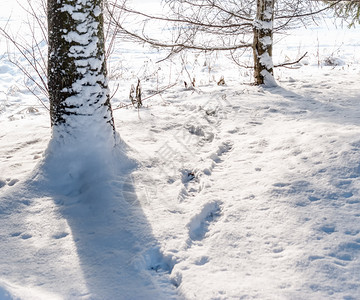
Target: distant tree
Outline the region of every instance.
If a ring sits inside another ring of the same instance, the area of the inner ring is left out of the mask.
[[[69,136],[77,138],[85,133],[103,131],[104,136],[114,134],[114,124],[109,96],[107,77],[103,23],[103,0],[48,0],[47,8],[48,26],[48,88],[50,104],[51,123],[53,127],[53,135],[58,138]]]
[[[274,85],[272,56],[273,34],[290,28],[306,22],[316,14],[328,9],[328,6],[320,8],[321,2],[310,0],[165,0],[166,5],[170,8],[171,14],[164,16],[153,16],[130,9],[125,2],[121,5],[116,5],[120,10],[130,15],[144,18],[143,26],[138,27],[138,30],[132,30],[127,27],[125,22],[113,16],[113,21],[124,35],[138,41],[145,42],[157,47],[165,47],[170,49],[170,55],[174,54],[186,49],[210,51],[228,51],[236,61],[236,51],[247,49],[252,49],[254,56],[254,72],[255,84]],[[147,29],[147,23],[153,20],[166,22],[174,35],[171,42],[160,38],[155,38]]]

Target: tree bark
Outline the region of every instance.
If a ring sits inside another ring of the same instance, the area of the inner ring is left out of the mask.
[[[48,35],[49,39],[48,64],[48,82],[51,122],[53,129],[61,135],[77,135],[95,128],[99,126],[106,130],[114,132],[114,125],[108,89],[103,26],[103,0],[48,0]]]
[[[273,32],[274,10],[274,6],[275,0],[257,0],[257,14],[254,23],[254,37],[253,41],[254,65],[254,70],[255,84],[259,85],[263,84],[267,86],[275,86],[276,84],[273,75],[272,47],[273,43]]]

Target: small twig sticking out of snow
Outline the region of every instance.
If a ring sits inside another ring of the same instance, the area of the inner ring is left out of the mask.
[[[181,58],[183,70],[185,70],[193,87],[195,87],[195,80],[194,76],[191,80],[191,76],[188,70],[187,71],[186,63],[183,56],[181,56]]]
[[[136,94],[137,108],[140,108],[142,105],[142,91],[140,79],[138,79],[138,82],[136,88]]]
[[[217,82],[217,85],[222,86],[226,85],[225,84],[224,76],[221,76],[220,80]]]
[[[319,48],[320,48],[319,42],[319,38],[317,35],[317,53],[318,67],[320,67],[320,52]]]
[[[130,91],[129,98],[131,101],[134,108],[136,103],[136,108],[138,108],[139,109],[142,105],[142,93],[140,79],[138,79],[138,82],[136,87],[135,89],[134,85],[131,85],[131,89]]]
[[[172,84],[171,84],[161,89],[157,92],[149,96],[142,99],[142,102],[151,98],[162,93],[167,90],[173,87],[177,84],[177,82]],[[112,109],[115,110],[116,110],[128,107],[133,105],[133,103],[125,105],[120,104],[118,107]]]

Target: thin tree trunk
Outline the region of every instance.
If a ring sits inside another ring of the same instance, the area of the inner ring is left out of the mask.
[[[264,84],[267,86],[275,86],[276,84],[273,75],[272,47],[273,41],[273,30],[274,10],[274,6],[275,0],[257,0],[257,13],[256,18],[254,24],[254,38],[253,42],[254,62],[254,70],[255,84],[259,85]]]
[[[49,46],[48,69],[48,85],[49,91],[51,123],[53,127],[53,136],[57,131],[59,136],[68,135],[75,136],[91,130],[104,130],[114,132],[114,125],[107,84],[103,24],[103,0],[48,0],[48,24]]]

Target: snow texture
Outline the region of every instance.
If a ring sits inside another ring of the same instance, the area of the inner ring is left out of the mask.
[[[271,21],[264,21],[257,19],[255,19],[254,22],[254,27],[260,30],[272,30],[273,28],[273,22]]]
[[[261,73],[261,74],[264,78],[264,85],[267,87],[276,87],[277,85],[277,84],[273,75],[266,70],[262,70]]]
[[[272,45],[273,43],[272,38],[270,36],[266,36],[262,38],[260,38],[261,45],[262,44],[264,45],[264,49],[268,48],[266,47]]]
[[[48,113],[22,85],[24,76],[3,55],[0,61],[0,228],[0,299],[298,299],[360,299],[360,119],[359,94],[360,58],[359,29],[343,29],[328,23],[318,27],[300,28],[275,44],[274,57],[275,63],[296,59],[307,51],[309,55],[293,69],[277,69],[274,74],[279,86],[268,88],[250,85],[252,74],[231,64],[221,54],[187,55],[187,69],[196,80],[195,88],[185,88],[183,82],[190,79],[178,63],[154,64],[165,54],[145,47],[123,43],[116,48],[110,62],[113,67],[110,86],[120,86],[112,101],[116,126],[121,135],[116,146],[103,151],[107,141],[94,126],[93,134],[85,136],[76,148],[58,146],[59,138],[52,139]],[[142,109],[134,109],[127,98],[131,85],[141,80],[145,100]],[[178,78],[177,84],[160,95],[153,96],[157,88],[173,83]],[[344,64],[328,65],[329,57]],[[7,12],[2,12],[1,24],[7,21]],[[226,84],[216,85],[222,75]],[[244,55],[244,63],[253,59]]]

